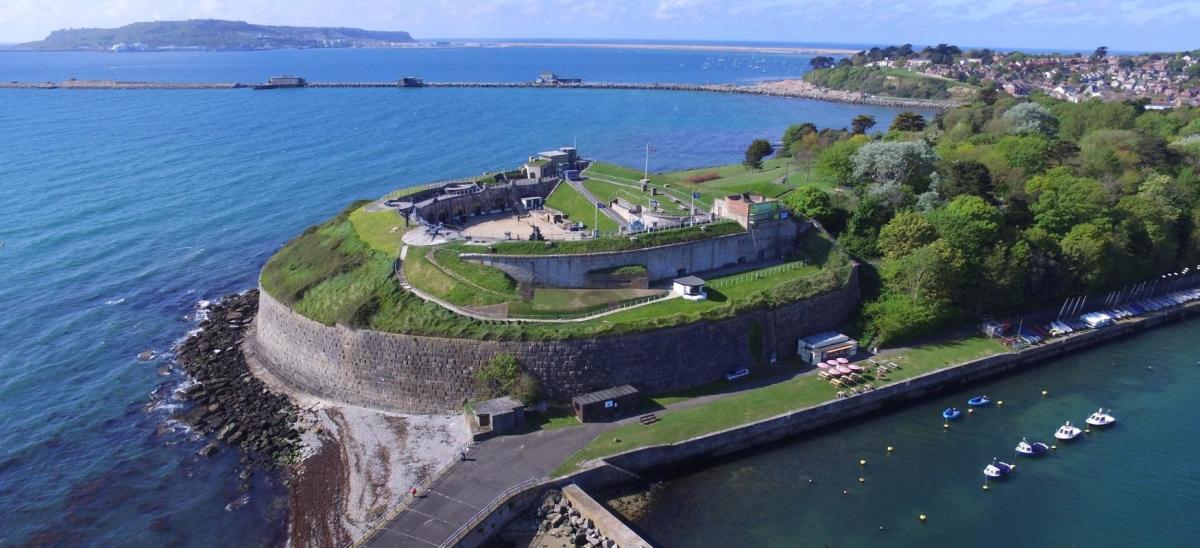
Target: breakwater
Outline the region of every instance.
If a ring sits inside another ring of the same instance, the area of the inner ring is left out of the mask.
[[[829,89],[808,85],[783,86],[768,84],[741,85],[725,84],[588,82],[572,84],[542,84],[530,82],[425,82],[419,86],[407,86],[400,82],[384,81],[380,82],[309,82],[304,85],[279,89],[331,88],[360,89],[394,88],[400,89],[443,88],[518,89],[635,90],[698,92],[740,94],[816,100],[891,107],[946,110],[961,105],[960,101],[917,99],[877,96],[856,92]],[[58,82],[14,82],[0,83],[0,89],[83,90],[122,90],[251,89],[257,84],[234,82],[145,82],[102,80],[69,80]]]
[[[780,440],[881,410],[897,407],[920,398],[956,389],[1130,336],[1157,327],[1200,314],[1200,303],[1191,303],[1104,328],[1071,336],[1019,351],[997,354],[935,371],[858,396],[830,401],[725,430],[714,432],[675,443],[639,448],[599,459],[580,471],[564,477],[546,480],[493,505],[496,509],[492,514],[478,516],[457,539],[457,546],[472,547],[484,544],[491,535],[503,528],[508,519],[522,510],[521,504],[532,504],[530,496],[573,482],[591,491],[641,481],[640,475],[676,471],[691,466],[706,466],[714,459],[749,450]]]

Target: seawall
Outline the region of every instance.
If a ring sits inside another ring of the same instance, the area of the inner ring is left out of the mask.
[[[799,223],[789,219],[760,224],[755,230],[695,241],[658,246],[637,250],[566,255],[509,255],[478,253],[462,253],[460,258],[502,270],[520,282],[543,286],[566,288],[579,288],[590,287],[589,272],[630,265],[645,265],[651,281],[665,280],[680,276],[744,264],[751,264],[789,254],[794,247],[797,236],[811,227],[811,223]]]
[[[913,400],[1012,372],[1044,361],[1113,341],[1156,327],[1200,314],[1200,301],[1096,330],[1082,333],[1016,352],[1003,353],[948,367],[853,397],[834,400],[736,427],[707,434],[675,443],[635,449],[600,459],[581,471],[559,478],[547,479],[536,485],[509,494],[492,505],[494,511],[481,514],[463,529],[454,546],[470,548],[483,545],[513,517],[524,510],[536,494],[572,483],[589,490],[601,489],[641,481],[640,474],[667,472],[691,465],[702,465],[714,459],[744,451],[880,410],[901,405]]]
[[[473,398],[473,373],[499,353],[511,353],[552,399],[566,400],[577,394],[627,383],[651,393],[678,390],[715,381],[730,369],[755,363],[754,349],[761,349],[763,358],[774,351],[780,358],[794,355],[798,337],[833,328],[855,312],[860,296],[856,269],[844,286],[834,291],[775,308],[752,310],[727,319],[699,322],[638,333],[548,341],[491,341],[420,336],[355,329],[342,325],[328,326],[303,317],[262,290],[255,328],[255,350],[268,370],[291,388],[325,399],[353,405],[405,413],[459,412],[465,399]]]

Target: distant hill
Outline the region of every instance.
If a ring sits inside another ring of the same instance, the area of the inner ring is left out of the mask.
[[[199,20],[140,22],[113,29],[67,29],[54,31],[44,40],[20,44],[18,48],[44,50],[128,51],[149,51],[183,49],[228,50],[245,50],[298,48],[381,47],[414,41],[409,33],[401,31],[374,31],[352,28],[268,26],[236,21],[201,19]]]

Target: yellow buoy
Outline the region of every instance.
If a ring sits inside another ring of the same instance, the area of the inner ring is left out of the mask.
[[[886,448],[887,452],[893,452],[894,448],[891,446],[889,446]]]
[[[1083,431],[1086,433],[1090,433],[1090,428],[1088,428]]]
[[[982,487],[983,490],[988,490],[989,488],[989,486],[985,484]]]
[[[1003,400],[999,400],[997,403],[998,406],[1002,406],[1004,404]]]
[[[848,495],[848,490],[843,490],[843,495]]]
[[[860,483],[864,483],[865,482],[865,478],[863,477],[858,478],[858,480]]]
[[[926,521],[927,517],[925,514],[920,514],[919,516],[919,520],[923,522]]]
[[[942,426],[944,426],[944,429],[948,429],[950,427],[949,423],[946,423]]]
[[[1048,395],[1048,391],[1047,390],[1043,390],[1041,394],[1044,397]]]
[[[1052,445],[1051,448],[1052,450],[1056,450],[1057,448],[1057,446],[1056,445]]]
[[[859,461],[859,465],[861,466],[865,466],[867,463],[866,459],[860,459]]]
[[[969,408],[968,410],[968,414],[972,414],[973,412],[973,408]]]

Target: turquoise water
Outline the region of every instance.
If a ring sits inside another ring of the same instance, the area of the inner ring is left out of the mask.
[[[822,126],[845,126],[856,113],[873,113],[885,128],[895,110],[807,101],[717,94],[565,90],[327,90],[279,91],[0,91],[0,386],[0,546],[37,541],[50,544],[242,546],[278,543],[285,516],[278,478],[259,472],[249,495],[237,491],[238,457],[227,450],[208,460],[193,454],[204,442],[166,419],[178,403],[171,394],[183,379],[166,356],[148,364],[136,360],[139,351],[167,352],[194,324],[195,302],[252,287],[263,262],[286,240],[357,198],[378,196],[397,187],[516,165],[531,152],[576,142],[585,154],[638,166],[645,143],[656,147],[651,170],[740,162],[746,142],[758,137],[777,138],[788,124],[808,120]],[[254,80],[285,71],[328,80],[383,79],[411,73],[428,78],[527,79],[542,69],[593,79],[700,81],[733,81],[767,76],[732,55],[548,48],[501,50],[320,50],[241,53],[138,54],[0,53],[0,80],[44,81],[71,77],[158,80]],[[807,66],[805,56],[769,56],[786,71]]]
[[[668,482],[640,526],[672,546],[704,547],[731,546],[1193,546],[1200,534],[1195,512],[1200,499],[1200,472],[1193,457],[1200,451],[1200,420],[1190,412],[1200,391],[1200,354],[1192,344],[1200,335],[1200,321],[1167,327],[1043,365],[1009,377],[931,399],[902,410],[853,422]],[[1107,430],[1096,429],[1041,459],[1019,458],[1012,476],[983,490],[982,470],[994,456],[1013,463],[1013,448],[1023,436],[1052,444],[1055,429],[1067,419],[1079,424],[1099,406],[1111,407],[1119,422]],[[984,393],[1005,404],[980,409],[943,431],[940,410],[953,405],[964,408],[966,399]]]

